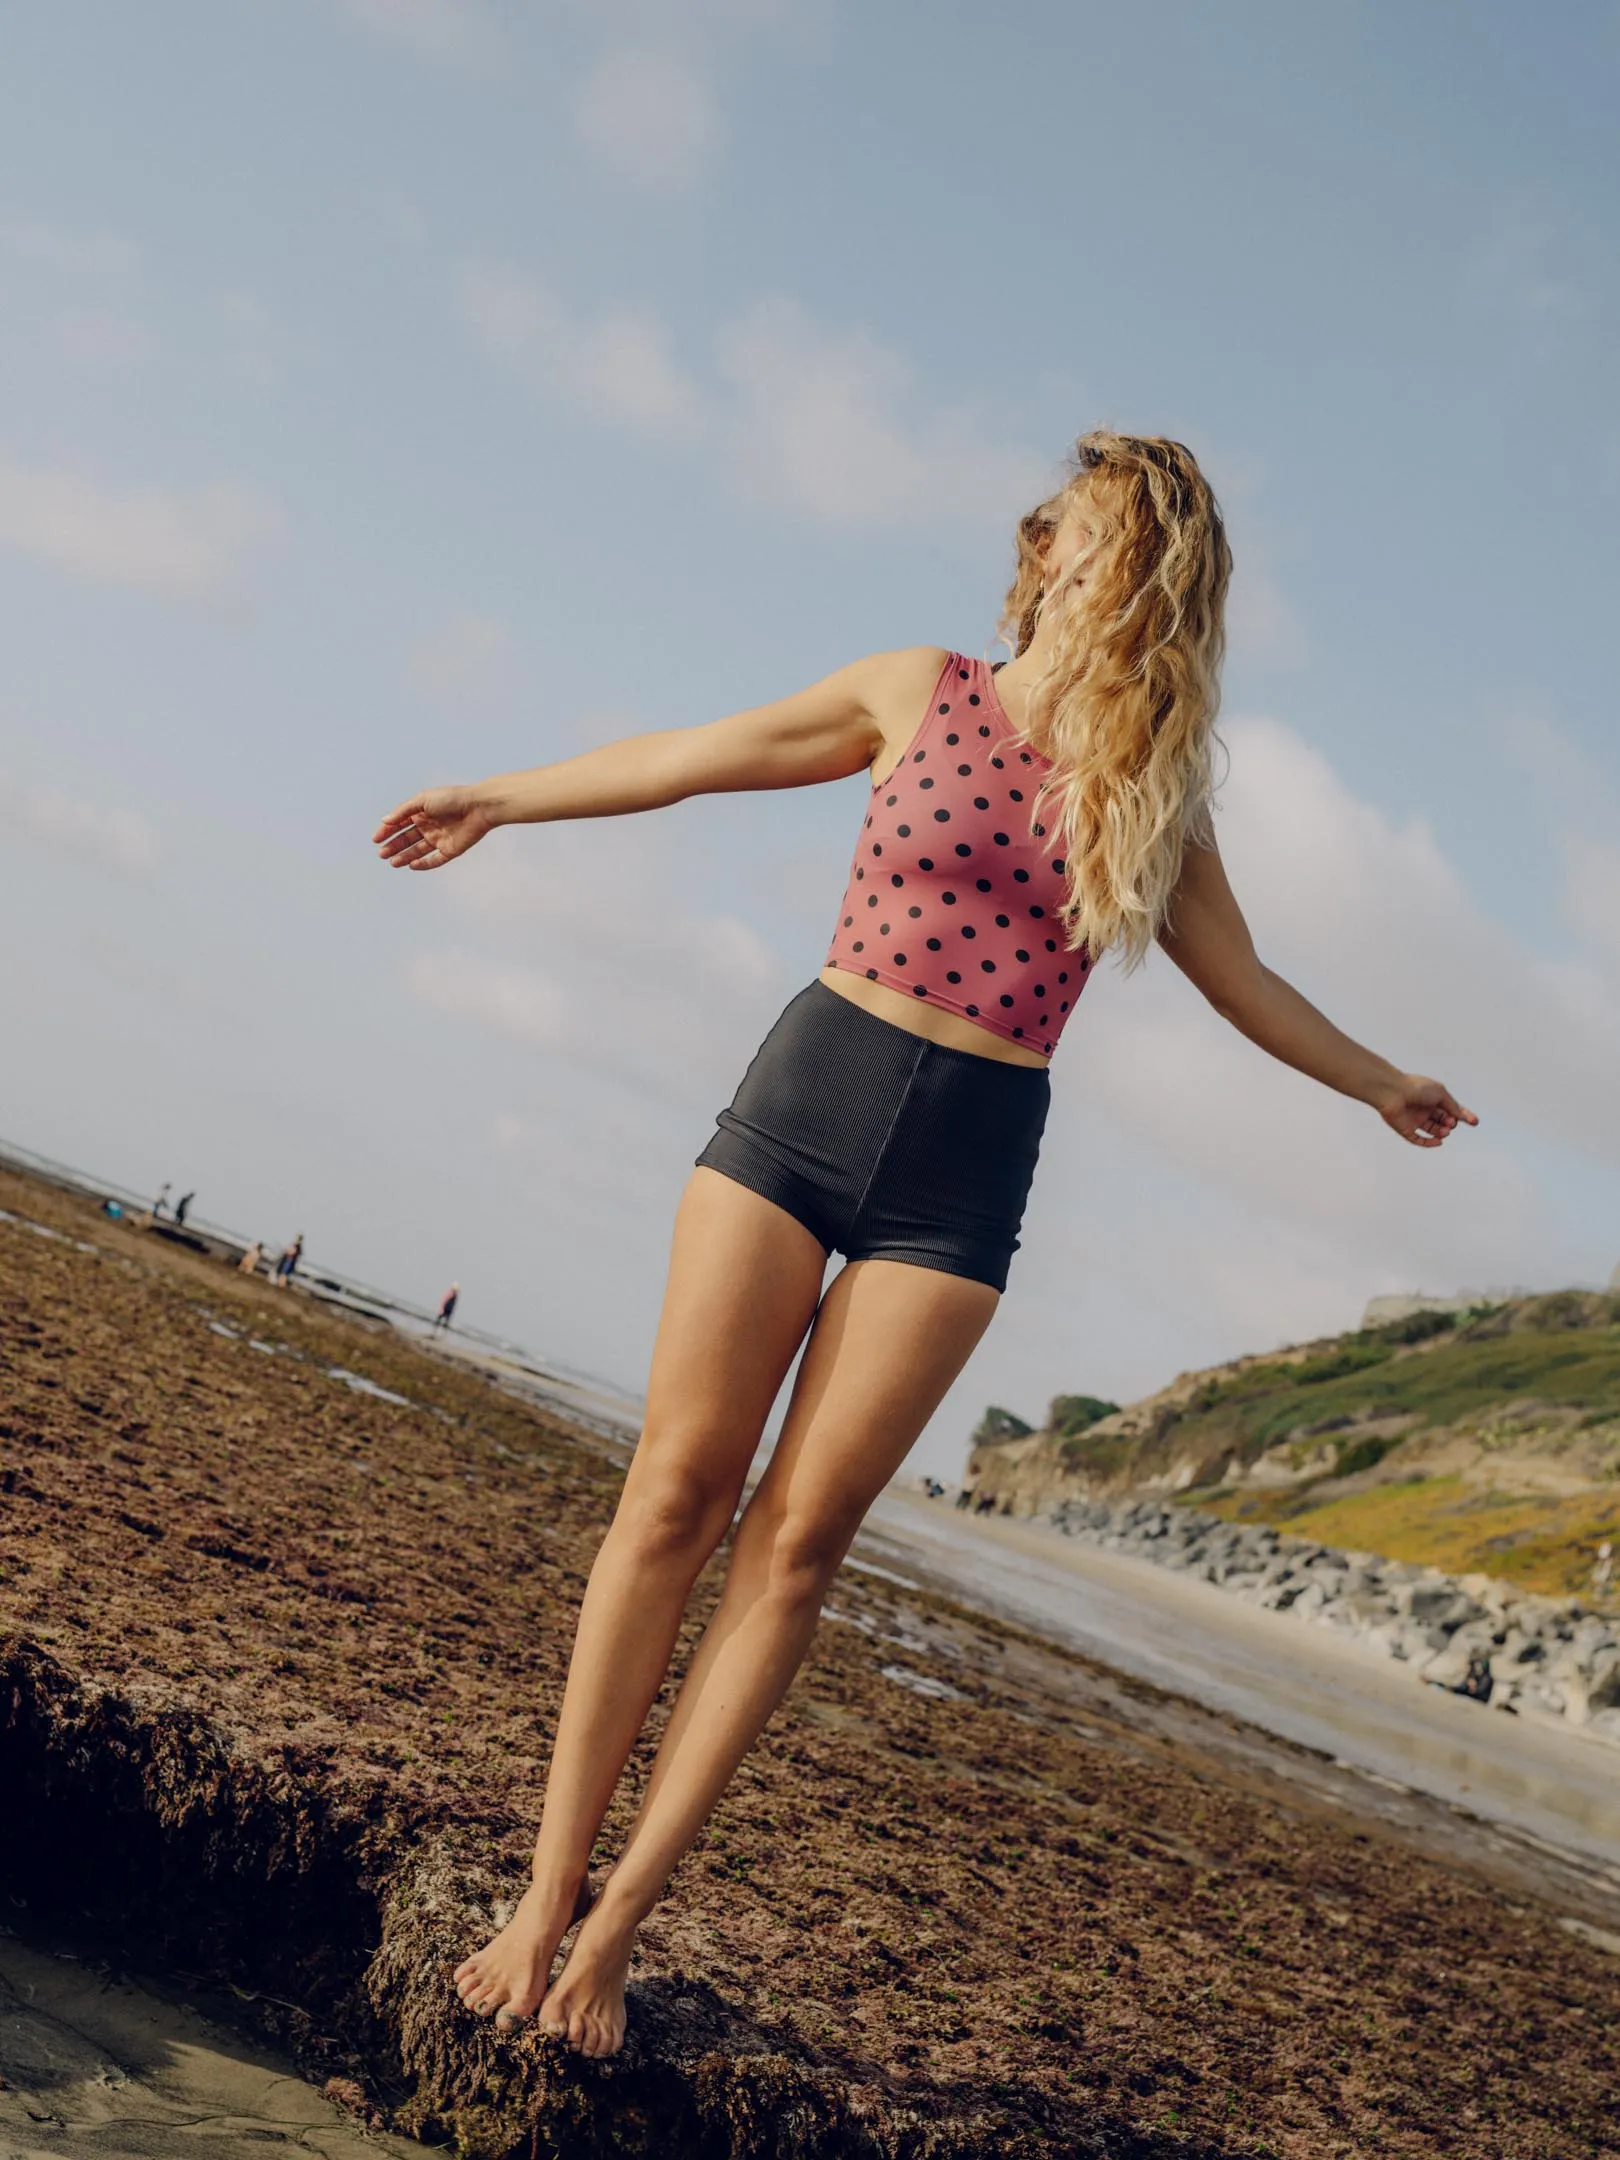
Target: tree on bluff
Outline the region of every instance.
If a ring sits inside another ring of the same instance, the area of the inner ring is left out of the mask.
[[[1120,1406],[1113,1402],[1081,1394],[1054,1396],[1048,1408],[1045,1430],[1065,1438],[1074,1436],[1105,1417],[1116,1413]]]
[[[993,1446],[1029,1436],[1033,1429],[1028,1423],[1013,1413],[999,1406],[990,1405],[971,1436],[973,1446]]]

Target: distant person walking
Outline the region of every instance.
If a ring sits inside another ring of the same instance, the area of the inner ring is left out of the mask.
[[[183,1226],[190,1206],[195,1197],[195,1192],[187,1192],[176,1204],[174,1210],[174,1221],[179,1226]]]
[[[237,1271],[245,1275],[255,1275],[261,1263],[263,1252],[262,1241],[254,1240],[243,1253],[237,1265]]]
[[[620,740],[535,770],[415,794],[384,818],[374,838],[386,863],[425,872],[453,862],[497,827],[650,811],[692,798],[868,777],[854,859],[823,968],[778,1017],[700,1155],[679,1204],[640,1440],[581,1605],[528,1887],[507,1925],[453,1976],[464,2004],[508,2024],[527,2015],[590,2057],[620,2048],[635,1935],[801,1665],[832,1581],[866,1512],[907,1456],[992,1319],[1007,1283],[1051,1099],[1047,1064],[1097,962],[1112,949],[1130,971],[1157,942],[1221,1016],[1265,1053],[1368,1108],[1405,1142],[1431,1150],[1473,1117],[1438,1080],[1403,1070],[1347,1036],[1259,957],[1224,870],[1211,811],[1229,552],[1219,507],[1194,457],[1179,441],[1097,429],[1080,438],[1061,484],[1019,520],[999,632],[1014,657],[998,666],[958,649],[915,645],[862,657],[802,691],[713,722]],[[683,1678],[624,1847],[593,1902],[587,1871],[608,1807],[671,1661],[695,1579],[730,1533],[725,1588]],[[766,1417],[794,1358],[799,1364],[778,1444],[733,1527]],[[650,954],[658,930],[624,903],[613,921]],[[602,1024],[635,1028],[606,979],[595,990]],[[695,973],[670,985],[700,1014],[710,989]],[[613,587],[625,628],[636,624],[635,580]],[[609,1141],[583,1127],[564,1139],[586,1155]],[[576,1921],[580,1928],[555,1982],[552,1957]],[[1439,975],[1435,1001],[1473,992]]]
[[[273,1278],[274,1285],[281,1288],[290,1286],[301,1259],[304,1243],[304,1234],[300,1230],[288,1247],[284,1249],[276,1263]]]
[[[433,1323],[434,1329],[450,1327],[459,1299],[459,1283],[452,1282],[441,1303]]]
[[[165,1181],[148,1211],[148,1221],[154,1221],[164,1216],[168,1203],[168,1196],[171,1190],[171,1181]]]

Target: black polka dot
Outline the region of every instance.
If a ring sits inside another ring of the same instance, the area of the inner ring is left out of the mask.
[[[906,838],[910,837],[911,829],[908,824],[901,824],[896,827],[897,837]]]
[[[938,710],[942,715],[950,711],[949,702],[939,704]]]
[[[937,822],[948,822],[950,818],[950,813],[948,809],[940,808],[934,812],[934,817]]]
[[[988,738],[991,732],[990,728],[986,724],[981,724],[978,730],[979,736]]]
[[[992,960],[987,958],[981,962],[981,969],[987,973],[992,973],[996,971],[996,963]]]
[[[853,916],[846,916],[843,920],[843,927],[851,927],[853,920]]]
[[[1048,1014],[1043,1012],[1038,1016],[1039,1022],[1042,1026],[1048,1024]]]
[[[937,951],[942,949],[942,940],[932,937],[927,940],[928,949],[932,951]]]
[[[990,806],[988,799],[982,796],[974,798],[974,807],[979,810],[987,810]]]
[[[1029,910],[1030,917],[1038,919],[1044,917],[1045,909],[1038,905],[1032,905]]]
[[[1069,1008],[1069,1001],[1064,1000],[1060,1002],[1060,1012],[1066,1012]]]
[[[926,755],[926,751],[920,750],[913,755],[913,762],[921,762],[925,761]]]
[[[1028,951],[1020,948],[1015,951],[1015,958],[1021,963],[1028,963],[1030,956]]]
[[[1045,827],[1038,823],[1031,828],[1035,837],[1044,837],[1045,833]]]
[[[1026,869],[1018,868],[1014,870],[1013,874],[1015,882],[1027,883],[1029,878],[1029,873]]]
[[[853,942],[852,949],[854,952],[858,953],[864,950],[864,940],[858,940]]]
[[[999,1002],[1005,1008],[1010,1008],[1014,1005],[1014,1000],[1011,995],[1005,993],[1001,995]]]
[[[873,895],[868,896],[867,903],[869,907],[875,907],[878,903],[878,895],[874,893]]]
[[[1009,795],[1011,800],[1021,802],[1025,799],[1021,790],[1014,788],[1009,790]]]
[[[975,706],[979,705],[981,701],[978,693],[970,693],[969,698],[970,705]]]
[[[865,827],[869,829],[873,821],[870,815],[865,820]],[[891,802],[894,798],[890,798]]]
[[[959,984],[962,979],[958,971],[951,970],[947,972],[947,981],[953,984]]]
[[[879,925],[880,930],[880,934],[885,936],[889,935],[891,926],[887,923],[883,923]]]
[[[869,968],[866,972],[867,979],[876,980],[878,971],[874,968]]]
[[[1028,764],[1030,761],[1030,754],[1026,751],[1021,751],[1019,754],[1021,762]]]
[[[1052,866],[1055,872],[1059,873],[1063,872],[1065,865],[1063,859],[1054,859]]]
[[[946,891],[941,894],[941,899],[945,905],[955,905],[957,897],[955,893],[950,891]]]
[[[1015,1038],[1021,1038],[1025,1032],[1022,1026],[1018,1026],[1012,1031]]]
[[[970,856],[972,852],[971,845],[966,843],[956,843],[955,852],[959,857],[965,858]]]
[[[1068,982],[1068,975],[1067,971],[1061,971],[1058,976],[1059,984]]]
[[[919,984],[914,986],[914,994],[920,997],[927,995],[926,986]]]
[[[934,864],[932,860],[928,858],[920,858],[918,865],[919,869],[924,872],[930,872],[934,869]]]
[[[920,788],[925,791],[933,788],[934,782],[931,777],[923,777],[919,783]]]
[[[992,756],[990,763],[994,769],[1004,769],[1004,761],[998,756]]]
[[[993,835],[994,844],[1004,846],[1009,844],[1009,836],[1004,833],[998,832]]]
[[[914,905],[908,908],[908,917],[913,919],[920,918],[922,911],[920,907]]]
[[[995,918],[997,926],[1003,928],[1010,927],[1010,919],[1007,915],[998,913]]]
[[[947,746],[956,746],[959,742],[960,738],[957,733],[951,732],[946,735],[945,740]]]
[[[970,776],[972,768],[970,764],[958,764],[957,771],[959,776]],[[987,805],[982,804],[978,807],[987,807]]]
[[[961,934],[964,938],[971,939],[976,938],[976,929],[970,924],[963,924]]]
[[[897,795],[891,793],[885,798],[886,806],[892,807],[896,804],[898,799]],[[871,822],[869,818],[868,823]]]
[[[864,868],[857,867],[855,874],[857,881],[864,879]]]
[[[904,967],[906,964],[906,956],[902,953],[896,952],[893,956],[894,965],[898,967]]]
[[[965,668],[959,668],[958,673],[959,679],[967,680],[969,671]]]
[[[882,852],[882,843],[873,843],[871,850],[874,856],[881,856]]]
[[[1034,995],[1037,999],[1046,997],[1045,985],[1036,985],[1034,988]]]
[[[897,888],[903,886],[904,879],[901,873],[891,873],[891,885]]]
[[[975,1017],[979,1016],[979,1008],[975,1005],[970,1003],[965,1006],[964,1010],[968,1016]]]

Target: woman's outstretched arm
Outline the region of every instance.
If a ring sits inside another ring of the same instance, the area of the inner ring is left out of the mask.
[[[876,761],[886,742],[884,715],[918,713],[927,688],[908,696],[929,668],[930,647],[870,655],[781,700],[704,724],[621,739],[560,762],[471,784],[431,789],[406,800],[384,818],[373,838],[384,860],[394,867],[428,871],[457,858],[498,825],[608,816],[652,810],[704,793],[795,787],[847,777]],[[943,662],[942,648],[933,662],[934,673]]]
[[[1216,847],[1188,844],[1170,912],[1159,934],[1159,943],[1223,1018],[1270,1055],[1334,1089],[1369,1104],[1401,1136],[1419,1147],[1437,1147],[1459,1123],[1478,1124],[1476,1114],[1460,1105],[1439,1080],[1404,1072],[1342,1032],[1285,980],[1260,961]]]

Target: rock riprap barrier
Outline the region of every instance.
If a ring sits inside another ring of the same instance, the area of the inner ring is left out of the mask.
[[[1591,1610],[1574,1597],[1556,1598],[1524,1592],[1502,1579],[1476,1573],[1454,1578],[1435,1569],[1334,1549],[1270,1525],[1233,1522],[1202,1511],[1152,1500],[1121,1503],[1068,1499],[1049,1512],[1048,1520],[1065,1534],[1199,1577],[1259,1606],[1340,1629],[1407,1663],[1422,1679],[1457,1689],[1477,1659],[1489,1664],[1491,1707],[1564,1721],[1620,1745],[1620,1619]]]

